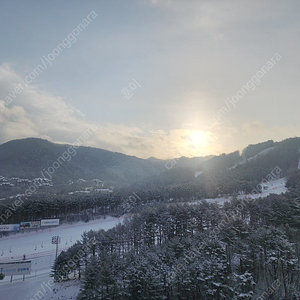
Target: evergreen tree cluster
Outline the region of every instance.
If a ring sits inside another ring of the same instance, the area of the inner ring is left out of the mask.
[[[121,224],[108,231],[91,231],[83,235],[81,242],[76,244],[76,249],[85,248],[78,264],[74,264],[74,270],[83,269],[83,282],[79,299],[186,299],[255,299],[268,294],[269,299],[298,299],[300,290],[300,244],[299,240],[300,230],[300,202],[292,196],[272,195],[267,198],[247,202],[242,210],[238,209],[240,201],[235,200],[221,208],[217,204],[204,202],[197,205],[164,205],[148,208],[128,218]],[[54,268],[62,270],[74,253],[74,247],[60,255]],[[73,272],[69,269],[67,276]]]

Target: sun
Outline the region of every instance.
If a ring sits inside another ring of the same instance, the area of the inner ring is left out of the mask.
[[[189,134],[189,140],[192,145],[196,147],[196,146],[200,147],[201,146],[205,146],[203,145],[207,144],[207,137],[205,133],[201,131],[194,131]]]

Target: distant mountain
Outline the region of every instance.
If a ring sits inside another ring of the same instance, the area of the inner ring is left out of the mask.
[[[154,158],[142,159],[132,156],[96,148],[82,146],[76,149],[69,145],[55,144],[43,139],[33,138],[14,140],[0,145],[0,176],[4,176],[8,178],[16,177],[29,179],[46,177],[51,178],[54,183],[67,183],[71,181],[75,181],[82,178],[87,180],[98,179],[112,185],[128,185],[145,179],[151,176],[156,176],[166,170],[166,164],[169,160],[162,160]],[[209,158],[182,158],[178,159],[178,166],[190,166],[208,159]],[[55,170],[54,174],[49,174],[54,171]]]
[[[76,149],[69,145],[55,144],[43,139],[27,138],[28,139],[14,140],[0,145],[0,175],[9,178],[15,177],[28,179],[48,177],[49,171],[55,171],[51,176],[54,184],[66,183],[80,179],[90,180],[97,179],[114,186],[124,186],[128,185],[151,188],[158,186],[179,185],[190,183],[194,185],[203,184],[211,184],[218,185],[218,182],[235,182],[236,190],[247,182],[252,182],[252,185],[263,178],[277,166],[282,170],[282,176],[298,167],[300,143],[300,138],[293,138],[278,142],[269,141],[255,145],[248,146],[241,154],[237,151],[229,154],[224,154],[217,156],[211,156],[190,158],[184,157],[167,160],[162,160],[154,158],[144,159],[96,148],[82,146]]]
[[[29,178],[44,177],[49,178],[48,174],[53,177],[53,182],[57,183],[73,181],[77,180],[81,178],[89,180],[96,178],[112,184],[129,184],[146,177],[160,173],[164,168],[164,163],[153,162],[135,157],[100,149],[88,147],[80,147],[76,149],[67,145],[55,144],[43,139],[31,138],[26,139],[14,140],[0,145],[0,175],[8,177]],[[55,167],[55,171],[52,176],[48,171],[52,172]]]
[[[283,177],[298,169],[300,143],[300,137],[286,139],[280,142],[269,141],[255,145],[249,145],[241,154],[237,151],[227,154],[223,154],[204,160],[197,164],[195,160],[193,166],[188,166],[192,159],[188,159],[188,164],[184,166],[180,166],[180,160],[175,160],[173,167],[163,172],[157,176],[153,176],[149,178],[143,183],[141,187],[150,189],[160,187],[183,190],[187,193],[187,191],[200,189],[205,191],[206,195],[216,196],[220,194],[233,194],[242,191],[250,192],[255,187],[263,180],[267,180],[275,174],[274,170],[281,171],[277,172],[276,176]]]

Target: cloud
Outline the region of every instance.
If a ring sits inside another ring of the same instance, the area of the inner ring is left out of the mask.
[[[173,3],[175,1],[173,0],[150,0],[151,3],[155,5],[169,5]]]
[[[262,122],[256,122],[244,123],[242,126],[241,138],[249,141],[260,142],[265,141],[271,139],[278,141],[285,139],[285,138],[299,136],[300,128],[296,126],[290,125],[281,126],[275,125],[270,125],[268,126]]]
[[[34,85],[26,85],[23,77],[19,74],[8,64],[2,64],[0,67],[0,109],[2,108],[0,115],[0,141],[1,143],[14,139],[33,137],[38,137],[47,139],[54,142],[63,143],[74,143],[82,133],[92,125],[79,110],[67,104],[65,100],[61,97],[54,96]],[[192,147],[191,136],[195,130],[178,128],[167,131],[160,129],[149,128],[144,125],[138,126],[130,126],[122,124],[103,123],[97,122],[97,130],[90,139],[86,141],[86,145],[107,149],[141,157],[145,157],[154,156],[162,158],[167,158],[184,155],[191,156],[198,154],[200,155],[207,151],[210,145],[204,143],[202,149]],[[18,86],[22,87],[21,92],[12,96]],[[204,137],[209,137],[208,132]],[[7,102],[7,98],[12,101]]]
[[[0,135],[1,141],[29,136],[38,136],[45,135],[52,139],[55,139],[54,133],[58,131],[68,134],[76,133],[83,128],[84,122],[82,122],[82,114],[65,103],[61,97],[56,97],[40,90],[37,86],[31,85],[27,85],[23,78],[7,64],[0,65],[0,110],[2,109],[0,117],[0,121],[2,129]]]
[[[254,134],[264,134],[268,131],[266,126],[265,124],[261,122],[255,121],[256,122],[244,123],[242,127],[244,132],[245,133],[249,135]]]
[[[152,4],[160,8],[164,8],[169,10],[174,16],[174,22],[170,22],[167,28],[163,29],[178,34],[187,34],[192,32],[197,33],[201,30],[210,34],[215,38],[223,37],[219,30],[222,28],[223,16],[230,11],[229,5],[225,5],[221,2],[216,1],[212,3],[209,1],[202,1],[200,2],[194,1],[168,0],[149,0]]]
[[[131,126],[123,124],[97,122],[93,123],[84,116],[78,109],[67,104],[64,98],[55,96],[34,85],[25,85],[24,79],[8,64],[1,64],[0,69],[0,111],[0,143],[15,139],[31,137],[37,137],[60,143],[73,143],[93,124],[98,128],[86,142],[85,146],[91,146],[145,158],[152,156],[165,159],[183,156],[202,156],[212,154],[218,154],[233,151],[237,149],[241,150],[249,144],[264,141],[270,139],[280,140],[291,136],[296,136],[299,132],[299,128],[292,126],[267,126],[263,123],[257,121],[245,123],[238,127],[229,126],[223,123],[214,124],[212,128],[205,129],[192,124],[184,124],[179,128],[162,129],[143,124]],[[19,94],[12,95],[18,85],[24,87]],[[7,103],[8,95],[12,101]]]

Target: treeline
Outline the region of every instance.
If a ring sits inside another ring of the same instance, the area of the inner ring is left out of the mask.
[[[62,223],[67,222],[88,221],[92,218],[109,214],[115,211],[122,201],[118,196],[104,196],[74,196],[72,197],[68,195],[63,196],[59,196],[44,194],[34,195],[27,199],[22,198],[22,205],[14,206],[18,198],[16,200],[0,204],[0,223],[6,223],[13,224],[25,221],[33,221],[43,219],[59,218]]]
[[[260,143],[253,145],[251,144],[246,147],[243,151],[242,153],[244,157],[248,159],[249,158],[253,157],[262,151],[269,148],[274,147],[275,144],[273,140],[268,140],[268,141]]]
[[[134,191],[123,189],[122,191],[108,195],[98,195],[94,194],[88,195],[60,195],[38,194],[33,195],[27,198],[14,198],[14,200],[0,202],[0,224],[13,224],[25,221],[33,221],[43,219],[59,218],[61,223],[84,221],[88,221],[105,215],[120,216],[132,211],[138,211],[143,207],[167,201],[166,194],[156,190],[150,191],[138,191],[136,194]]]
[[[54,269],[62,276],[56,279],[68,278],[73,273],[83,272],[83,285],[78,299],[135,299],[187,299],[257,299],[299,299],[300,293],[300,203],[292,197],[272,195],[265,199],[243,202],[235,200],[221,208],[216,204],[203,202],[198,205],[164,205],[148,208],[126,220],[123,225],[119,225],[108,231],[91,231],[83,235],[82,240],[58,257]]]
[[[0,224],[13,224],[28,221],[32,221],[50,218],[59,218],[62,223],[67,222],[88,221],[92,219],[107,215],[120,216],[129,212],[136,213],[149,206],[162,203],[179,202],[185,202],[208,198],[216,198],[221,195],[236,195],[241,191],[251,194],[255,189],[255,195],[260,191],[259,184],[262,179],[268,179],[270,174],[270,170],[264,169],[260,169],[258,179],[247,177],[247,174],[241,174],[234,172],[228,172],[226,176],[212,173],[202,174],[202,179],[196,182],[190,183],[182,183],[179,185],[172,185],[156,187],[145,189],[135,187],[118,189],[113,193],[109,195],[90,194],[64,195],[34,194],[26,199],[22,197],[22,205],[15,206],[14,204],[18,199],[0,202]],[[289,178],[287,186],[293,190],[300,180],[299,172],[295,171],[289,173]],[[271,171],[273,180],[276,175],[280,175],[278,169],[272,172],[272,168]]]
[[[230,177],[222,182],[218,182],[218,186],[214,183],[215,177],[207,177],[207,182],[200,184],[190,184],[190,183],[166,187],[154,188],[147,190],[139,189],[133,190],[126,188],[120,189],[112,194],[108,195],[85,194],[67,195],[35,194],[27,198],[14,198],[13,200],[0,202],[0,224],[13,224],[28,221],[34,221],[44,219],[59,218],[62,223],[82,221],[88,221],[105,215],[120,216],[129,212],[134,213],[139,212],[146,207],[163,203],[178,202],[184,202],[202,199],[208,197],[216,197],[221,193],[229,193],[230,189],[234,188],[234,184],[230,182]],[[255,186],[249,185],[250,190]]]

